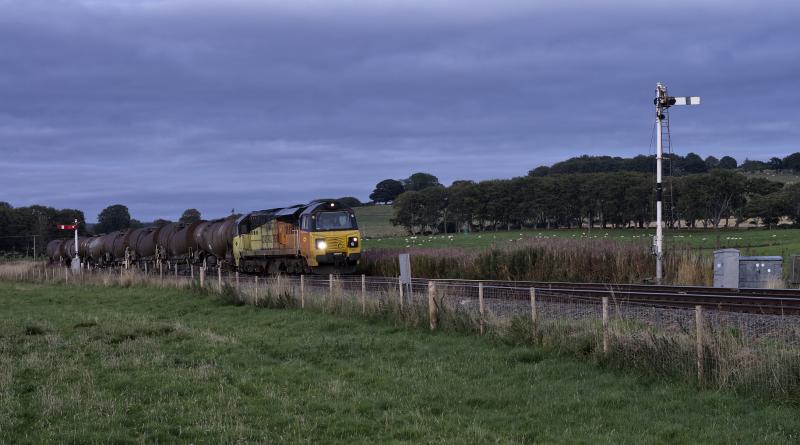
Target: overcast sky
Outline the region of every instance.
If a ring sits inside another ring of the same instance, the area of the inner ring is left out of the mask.
[[[630,156],[653,153],[653,90],[657,80],[666,83],[672,95],[701,95],[702,106],[675,108],[671,114],[674,152],[761,159],[799,151],[800,1],[755,1],[585,2],[426,0],[387,1],[303,0],[282,1],[124,0],[0,0],[0,199],[18,207],[35,203],[82,209],[90,222],[108,204],[125,203],[137,219],[177,218],[186,207],[196,207],[207,217],[303,202],[313,198],[352,195],[365,200],[377,182],[386,178],[403,178],[418,170],[436,174],[445,185],[457,179],[508,178],[525,174],[532,168],[582,154]]]

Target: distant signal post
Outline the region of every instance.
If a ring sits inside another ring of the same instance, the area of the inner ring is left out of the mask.
[[[75,256],[72,261],[72,269],[79,270],[81,266],[80,263],[79,252],[78,229],[78,221],[76,218],[73,225],[57,225],[58,230],[74,230],[74,238]]]
[[[696,96],[680,96],[676,97],[668,96],[666,86],[659,82],[656,87],[656,96],[654,103],[656,107],[657,147],[656,184],[656,214],[657,221],[656,234],[654,240],[654,253],[656,257],[656,283],[661,284],[663,277],[663,226],[662,203],[663,190],[662,181],[663,146],[662,133],[662,127],[665,117],[664,112],[670,107],[674,105],[700,105],[700,97]]]

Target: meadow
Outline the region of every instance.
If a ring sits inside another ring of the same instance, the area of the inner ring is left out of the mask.
[[[453,247],[479,249],[508,246],[528,240],[580,240],[585,241],[604,240],[639,243],[649,246],[655,233],[655,229],[603,229],[595,228],[591,230],[585,229],[566,229],[481,232],[411,236],[369,237],[364,240],[365,249],[406,249],[423,247],[440,248]],[[682,229],[665,231],[665,246],[670,247],[683,247],[695,249],[709,253],[718,248],[739,248],[743,255],[781,255],[786,257],[794,253],[800,254],[800,229],[775,229],[771,230],[750,228],[752,229]]]
[[[587,362],[556,356],[534,346],[449,332],[432,333],[384,318],[230,304],[219,297],[184,289],[48,285],[0,281],[0,443],[172,442],[195,443],[245,442],[282,443],[536,443],[796,443],[800,438],[800,422],[795,408],[723,392],[703,390],[604,370]]]

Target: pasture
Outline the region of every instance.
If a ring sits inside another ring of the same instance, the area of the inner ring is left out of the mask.
[[[405,230],[401,227],[392,225],[390,221],[392,217],[392,205],[375,205],[373,206],[366,206],[358,207],[354,209],[358,221],[359,227],[364,237],[379,238],[386,237],[401,236],[405,234]]]
[[[773,404],[716,391],[704,391],[604,371],[590,363],[550,355],[537,347],[508,344],[496,338],[442,333],[433,334],[384,319],[286,309],[274,310],[226,304],[220,298],[176,289],[65,286],[0,282],[0,443],[122,442],[405,443],[733,443],[796,443],[800,438],[800,422],[793,407]]]
[[[493,247],[509,247],[520,241],[529,240],[567,239],[576,240],[606,240],[641,243],[650,245],[655,229],[605,229],[595,228],[591,230],[585,229],[565,229],[483,232],[409,236],[379,237],[369,237],[364,240],[365,249],[401,249],[425,247],[438,248],[454,247],[482,249]],[[710,252],[718,248],[740,248],[743,255],[780,255],[787,256],[793,253],[800,253],[800,229],[772,229],[685,229],[665,231],[665,242],[667,246],[688,247]]]

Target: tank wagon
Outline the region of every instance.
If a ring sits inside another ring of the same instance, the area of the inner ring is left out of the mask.
[[[64,239],[56,239],[49,242],[46,247],[46,253],[51,262],[61,262],[69,259],[66,254],[66,242],[74,240]]]
[[[353,273],[361,255],[360,234],[354,212],[336,200],[318,200],[305,204],[257,211],[242,215],[188,224],[171,223],[164,226],[133,229],[79,239],[78,255],[88,267],[143,266],[147,264],[200,264],[206,266],[218,266],[248,273]],[[52,240],[47,247],[48,255],[53,262],[68,260],[70,254],[74,255],[74,244],[69,248],[67,240]]]

